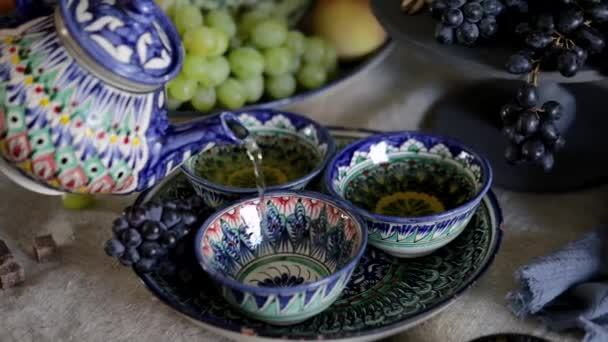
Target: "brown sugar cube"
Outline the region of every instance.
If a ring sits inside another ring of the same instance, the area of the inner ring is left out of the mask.
[[[46,235],[40,236],[35,238],[33,247],[36,258],[38,262],[46,262],[54,258],[55,253],[57,247],[52,235]]]
[[[24,282],[25,280],[25,276],[24,269],[20,265],[13,261],[8,263],[0,269],[0,289],[7,289],[15,286]]]
[[[9,260],[13,259],[12,258],[12,255],[8,247],[4,241],[0,239],[0,266],[2,265]]]

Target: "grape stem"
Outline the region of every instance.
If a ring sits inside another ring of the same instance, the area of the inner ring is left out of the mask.
[[[534,69],[528,74],[528,78],[527,82],[534,85],[537,88],[539,83],[538,80],[540,72],[541,61],[537,61],[539,62],[535,63]]]

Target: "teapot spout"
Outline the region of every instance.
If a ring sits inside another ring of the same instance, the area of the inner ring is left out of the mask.
[[[191,156],[215,145],[236,144],[243,144],[250,133],[248,129],[240,122],[235,114],[228,112],[223,113],[177,125],[170,125],[167,129],[164,137],[155,144],[151,153],[155,160],[151,163],[146,176],[148,180],[147,184],[140,184],[142,190],[149,187],[169,174],[184,163]]]

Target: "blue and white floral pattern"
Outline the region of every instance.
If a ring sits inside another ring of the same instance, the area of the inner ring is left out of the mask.
[[[276,324],[290,324],[310,318],[325,309],[338,298],[349,279],[366,246],[367,234],[365,226],[359,218],[330,198],[320,194],[309,192],[274,192],[265,196],[265,215],[260,221],[258,213],[259,199],[246,199],[222,210],[207,220],[196,237],[196,252],[203,269],[222,285],[222,293],[230,303],[249,316]]]
[[[340,198],[349,198],[345,194],[358,192],[377,191],[373,189],[352,189],[351,186],[370,186],[366,182],[355,181],[355,176],[363,174],[367,177],[380,177],[399,164],[404,165],[401,169],[405,170],[423,166],[441,171],[441,162],[459,171],[460,176],[470,180],[453,183],[468,187],[469,182],[473,184],[471,196],[456,208],[438,211],[438,213],[415,217],[403,217],[382,215],[361,207],[357,208],[368,224],[370,243],[390,254],[401,257],[416,257],[430,253],[448,243],[458,236],[467,225],[484,195],[489,189],[492,178],[491,168],[487,160],[461,144],[451,139],[418,132],[391,133],[378,134],[356,141],[337,154],[325,172],[324,183],[329,193]],[[463,189],[462,193],[469,193],[469,189]],[[373,165],[383,165],[379,169]],[[420,197],[425,195],[414,194]]]

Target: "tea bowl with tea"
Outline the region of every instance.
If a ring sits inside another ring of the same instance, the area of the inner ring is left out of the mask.
[[[348,204],[323,194],[305,191],[274,191],[266,194],[261,206],[259,197],[252,197],[240,200],[218,211],[208,219],[199,230],[195,239],[195,253],[201,267],[219,286],[221,294],[233,307],[251,318],[277,325],[291,325],[305,320],[322,312],[338,299],[352,275],[366,247],[368,237],[366,225]]]
[[[324,176],[324,186],[331,195],[345,200],[354,206],[367,223],[370,244],[394,256],[407,258],[424,256],[444,246],[457,237],[465,228],[491,185],[492,179],[492,170],[487,160],[459,142],[449,138],[420,132],[406,131],[372,135],[352,143],[336,155],[329,164]]]
[[[262,187],[264,191],[302,189],[321,172],[328,163],[335,151],[334,139],[326,128],[313,120],[299,114],[268,109],[261,109],[234,113],[242,125],[248,130],[251,141],[246,141],[242,144],[210,144],[201,152],[189,158],[182,166],[183,171],[199,196],[212,208],[219,208],[243,197],[257,193]]]

